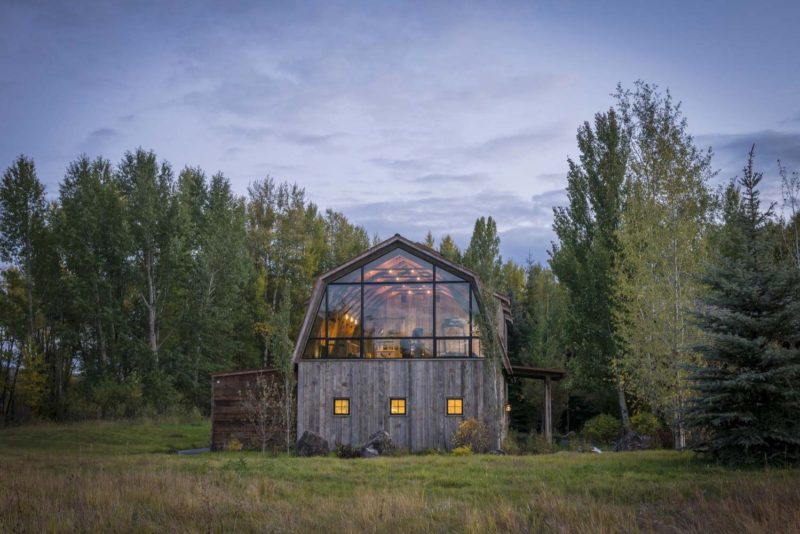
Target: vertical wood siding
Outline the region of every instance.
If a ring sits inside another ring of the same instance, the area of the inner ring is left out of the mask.
[[[480,359],[428,360],[409,360],[299,361],[298,366],[298,409],[297,432],[298,438],[306,430],[316,432],[327,440],[332,447],[337,443],[356,445],[365,442],[371,434],[379,430],[387,430],[396,445],[412,451],[449,448],[449,439],[462,420],[473,417],[487,420],[498,416],[496,412],[490,413],[483,395],[491,388],[489,376],[484,371],[485,361]],[[446,416],[446,400],[449,396],[464,398],[463,416]],[[393,397],[407,398],[407,416],[389,416],[389,400]],[[350,416],[333,416],[333,397],[346,397],[350,399]],[[505,390],[504,378],[500,372],[499,391],[503,394]],[[500,401],[501,407],[506,402],[504,394]]]

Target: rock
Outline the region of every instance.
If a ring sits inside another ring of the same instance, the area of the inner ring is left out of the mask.
[[[380,455],[380,454],[376,449],[371,446],[366,446],[362,448],[361,452],[361,456],[365,458],[376,457]]]
[[[317,456],[326,455],[329,451],[329,446],[327,441],[319,435],[313,432],[306,430],[298,441],[297,444],[297,454],[304,457],[311,456]]]
[[[643,450],[651,448],[654,439],[651,436],[641,435],[634,431],[630,431],[621,437],[615,444],[614,450],[618,452],[623,451],[628,451]]]
[[[593,446],[591,450],[593,453],[598,454],[602,454],[602,450],[595,446]]]
[[[367,442],[362,447],[362,451],[368,448],[374,449],[378,455],[383,455],[392,451],[395,447],[390,437],[389,433],[384,430],[379,430],[370,436]]]
[[[489,454],[498,455],[506,455],[507,453],[501,449],[490,450]]]

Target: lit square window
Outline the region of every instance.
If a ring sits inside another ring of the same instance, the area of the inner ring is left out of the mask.
[[[347,416],[350,414],[350,402],[349,398],[334,398],[334,415]]]
[[[463,415],[463,398],[447,398],[447,415]]]
[[[406,415],[406,398],[390,398],[390,415]]]

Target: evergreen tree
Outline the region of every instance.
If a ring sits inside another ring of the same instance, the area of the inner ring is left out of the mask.
[[[448,234],[440,239],[439,248],[438,250],[440,254],[453,263],[461,263],[461,251],[451,236]]]
[[[705,311],[698,320],[708,340],[699,346],[703,364],[692,369],[691,379],[697,396],[690,408],[688,421],[698,432],[697,450],[725,463],[779,462],[800,460],[800,344],[800,272],[792,266],[792,256],[776,254],[772,210],[761,211],[758,186],[763,176],[753,168],[754,150],[751,151],[738,188],[729,192],[720,250],[703,277],[709,293],[704,299]]]
[[[482,217],[476,220],[472,236],[463,257],[463,264],[470,269],[477,273],[483,283],[496,287],[499,285],[502,266],[502,259],[499,252],[500,239],[497,232],[496,223],[490,215],[488,218]]]

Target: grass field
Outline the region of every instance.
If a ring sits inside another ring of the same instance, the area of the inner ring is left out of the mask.
[[[203,446],[208,440],[209,424],[121,422],[59,425],[46,424],[0,429],[0,532],[148,531],[153,532],[221,532],[246,531],[287,532],[494,532],[800,532],[800,469],[734,470],[703,464],[689,454],[664,451],[599,455],[571,453],[536,456],[410,456],[361,460],[268,456],[250,452],[177,456],[174,450]]]

